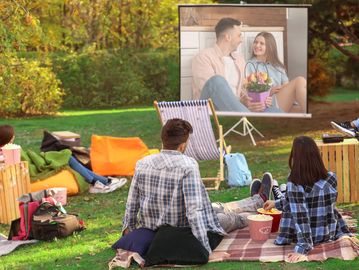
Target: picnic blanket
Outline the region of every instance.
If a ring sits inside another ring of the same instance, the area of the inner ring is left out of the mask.
[[[295,244],[280,246],[273,243],[279,233],[271,233],[270,238],[266,241],[254,241],[250,239],[249,228],[247,227],[242,229],[234,231],[224,237],[220,244],[212,253],[209,258],[209,262],[240,261],[251,261],[272,262],[285,261],[286,256],[293,251]],[[335,258],[345,260],[352,260],[359,256],[359,241],[354,237],[345,236],[335,241],[329,242],[317,245],[310,252],[307,257],[308,261],[324,261],[329,258]],[[108,263],[109,269],[119,267],[128,268],[131,264],[132,260],[143,267],[145,261],[139,254],[134,252],[118,249],[114,258]],[[352,232],[356,232],[356,220],[351,217],[351,213],[344,211],[338,209]],[[173,267],[176,265],[170,265]]]
[[[75,177],[79,188],[81,192],[87,189],[88,184],[80,174],[73,170],[71,168],[68,164],[70,158],[72,154],[71,150],[66,149],[59,151],[55,151],[43,152],[37,153],[31,150],[21,150],[21,159],[28,162],[29,167],[30,179],[31,182],[35,182],[46,179],[57,174],[64,169],[70,170]]]
[[[29,240],[19,241],[7,240],[7,238],[0,234],[0,256],[6,255],[10,253],[14,250],[21,245],[30,244],[32,244],[38,242],[38,240]]]

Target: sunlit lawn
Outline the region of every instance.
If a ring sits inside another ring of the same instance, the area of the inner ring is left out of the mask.
[[[77,213],[85,220],[87,229],[75,236],[53,242],[43,242],[30,246],[22,247],[8,256],[0,257],[0,269],[107,269],[107,263],[116,253],[109,247],[120,237],[122,221],[129,185],[111,194],[99,194],[95,195],[86,193],[68,199],[67,211]],[[7,123],[16,127],[16,142],[27,148],[38,149],[41,142],[43,130],[47,129],[51,131],[60,130],[69,130],[80,134],[83,146],[89,146],[91,134],[108,135],[121,137],[138,136],[151,148],[160,148],[159,134],[160,124],[155,110],[151,107],[145,107],[136,109],[79,111],[67,111],[53,117],[43,117],[27,119],[1,119],[1,123]],[[264,171],[271,171],[273,176],[283,183],[288,172],[287,161],[293,136],[303,134],[294,130],[288,131],[284,130],[276,134],[276,139],[262,139],[256,147],[252,146],[249,138],[236,135],[228,135],[227,140],[233,147],[233,152],[241,152],[245,154],[250,168],[254,177],[260,177]],[[354,261],[343,261],[331,259],[323,263],[304,263],[293,265],[282,263],[237,262],[207,264],[199,269],[299,269],[303,268],[316,269],[358,269],[358,259]],[[248,197],[248,187],[237,189],[227,189],[224,184],[221,190],[210,192],[211,201],[230,201]],[[257,127],[265,134],[270,134],[273,129],[271,119],[255,120]],[[202,176],[215,173],[217,162],[211,162],[200,163]],[[228,130],[238,119],[234,118],[219,118],[224,125],[224,130]],[[359,215],[359,205],[347,205],[343,207],[353,211],[357,219]],[[5,225],[0,225],[0,232],[7,235],[9,227]],[[318,131],[314,130],[304,134],[318,137]]]

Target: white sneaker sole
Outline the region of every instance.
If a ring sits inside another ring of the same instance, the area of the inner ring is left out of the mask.
[[[332,121],[331,123],[330,121],[331,126],[338,131],[343,133],[352,137],[355,137],[355,133],[345,128],[344,128]]]

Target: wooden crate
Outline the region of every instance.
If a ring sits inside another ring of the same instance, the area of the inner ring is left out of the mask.
[[[352,203],[359,202],[359,143],[357,139],[345,139],[344,142],[339,143],[335,143],[325,144],[320,141],[316,141],[321,153],[324,164],[327,169],[336,173],[338,182],[338,195],[337,202],[342,203]]]
[[[30,192],[30,181],[27,162],[21,162],[20,164],[10,165],[4,165],[0,167],[0,223],[9,224],[11,223],[11,221],[20,217],[19,212],[19,208],[17,198],[22,195]]]

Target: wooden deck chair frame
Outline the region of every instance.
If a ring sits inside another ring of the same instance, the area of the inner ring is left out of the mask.
[[[219,152],[219,169],[216,177],[208,177],[202,178],[202,180],[205,184],[209,182],[214,182],[214,186],[208,187],[205,188],[208,190],[218,190],[221,182],[222,181],[224,180],[224,153],[230,153],[231,149],[231,146],[227,146],[227,145],[224,139],[223,132],[223,128],[220,124],[217,116],[215,110],[213,103],[211,99],[208,99],[208,104],[212,113],[213,119],[216,127],[216,131],[218,132]],[[162,125],[164,124],[161,115],[160,110],[158,106],[158,102],[154,100],[154,105],[158,114],[160,120]]]

